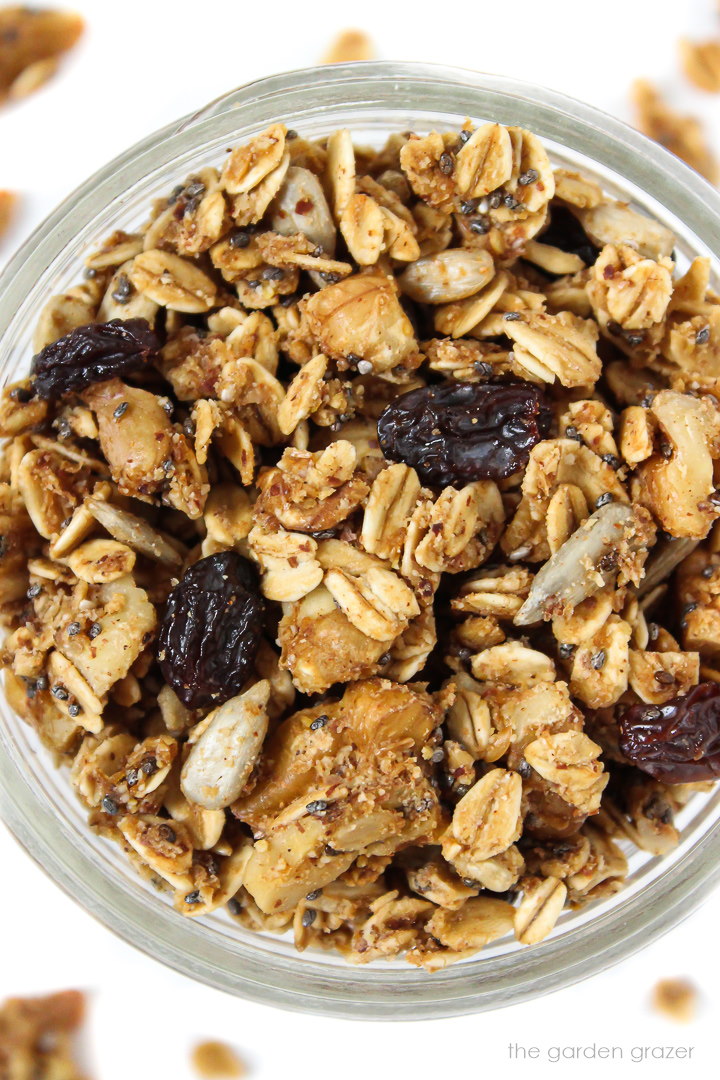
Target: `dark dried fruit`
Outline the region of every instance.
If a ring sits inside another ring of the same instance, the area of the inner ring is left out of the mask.
[[[527,465],[531,449],[548,433],[551,413],[542,391],[531,383],[518,380],[483,384],[455,383],[416,389],[398,397],[384,410],[378,422],[378,436],[385,458],[415,467],[423,483],[440,486],[463,484],[482,479],[504,479]]]
[[[54,399],[72,391],[78,391],[91,384],[139,370],[152,360],[159,347],[158,339],[145,319],[116,320],[105,323],[94,323],[79,327],[44,348],[33,358],[32,371],[35,376],[33,390],[36,396],[46,399]]]
[[[184,704],[191,708],[219,705],[239,693],[250,674],[262,632],[263,602],[259,595],[257,575],[252,564],[235,552],[227,551],[203,558],[191,567],[170,593],[158,636],[158,658],[163,677]]]
[[[720,775],[720,683],[705,682],[660,706],[638,704],[627,709],[620,719],[619,745],[624,755],[641,770],[666,783],[686,783],[717,779]]]
[[[599,251],[592,243],[577,218],[565,207],[553,205],[550,225],[540,237],[542,243],[557,247],[566,252],[578,255],[586,265],[590,266],[596,261]]]

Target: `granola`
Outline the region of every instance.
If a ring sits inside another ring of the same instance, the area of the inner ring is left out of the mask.
[[[56,71],[60,57],[77,43],[83,32],[84,24],[80,15],[51,10],[18,6],[0,8],[0,105],[4,99],[17,99],[32,93],[47,81]]]
[[[398,957],[435,972],[508,935],[529,946],[549,935],[565,911],[614,894],[629,871],[622,844],[661,856],[680,840],[673,816],[697,788],[720,772],[714,747],[720,720],[720,500],[720,306],[706,258],[678,267],[673,234],[581,175],[554,167],[539,140],[520,128],[467,122],[461,132],[394,134],[380,151],[355,146],[348,130],[313,143],[278,123],[180,183],[135,232],[116,232],[89,254],[86,281],[47,302],[38,319],[32,370],[1,394],[0,599],[7,632],[2,652],[7,700],[69,770],[92,827],[170,894],[178,913],[194,918],[222,909],[247,929],[291,934],[297,949],[332,948],[354,964]],[[672,720],[698,726],[702,755],[687,761]]]
[[[65,991],[42,997],[9,999],[0,1008],[0,1075],[7,1078],[54,1077],[64,1080],[83,1080],[84,1076],[75,1061],[73,1050],[73,1038],[83,1022],[85,1007],[83,995],[76,991]]]

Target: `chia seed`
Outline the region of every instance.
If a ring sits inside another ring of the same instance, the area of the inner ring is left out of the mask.
[[[240,914],[242,910],[242,907],[238,900],[232,897],[227,903],[227,907],[230,914],[236,916]]]
[[[709,340],[710,336],[710,328],[707,326],[697,331],[695,338],[696,345],[702,345],[706,344]]]
[[[484,235],[488,233],[490,229],[490,222],[485,218],[477,218],[469,223],[469,228],[471,232],[480,235]]]
[[[68,712],[69,716],[74,718],[80,715],[83,711],[81,706],[76,703],[72,703],[68,708]]]
[[[514,311],[504,313],[503,318],[506,321],[519,321],[522,317],[520,312]]]
[[[309,729],[314,731],[321,729],[327,724],[328,720],[328,716],[323,714],[315,718],[312,722]]]
[[[262,272],[262,277],[266,280],[271,281],[284,279],[285,272],[282,268],[267,266]]]
[[[229,239],[229,244],[231,248],[239,249],[243,249],[248,247],[251,241],[251,236],[246,230],[238,230],[231,235]]]
[[[199,890],[196,890],[185,895],[184,900],[185,904],[190,905],[194,905],[200,903],[201,901]]]
[[[674,684],[675,680],[674,676],[671,673],[664,670],[659,670],[654,673],[654,678],[659,684],[667,686]]]
[[[113,416],[116,420],[121,418],[124,415],[128,408],[129,404],[127,401],[123,401],[115,408],[113,412]]]
[[[591,656],[590,663],[595,670],[601,670],[606,662],[606,654],[604,650],[600,650]]]
[[[459,139],[463,145],[471,138],[472,132],[466,129],[462,129],[459,134]]]
[[[573,655],[575,648],[574,644],[568,643],[559,643],[558,648],[558,653],[561,658],[565,659],[569,659]]]
[[[324,800],[314,800],[307,804],[306,805],[306,809],[309,814],[324,814],[328,808],[328,803]]]
[[[315,889],[307,894],[305,898],[308,902],[312,902],[316,900],[321,895],[322,889]]]
[[[136,785],[139,778],[139,774],[138,770],[134,768],[127,769],[126,780],[128,787],[132,787]]]
[[[583,437],[578,430],[574,425],[568,425],[565,430],[565,435],[567,438],[575,440],[579,442],[584,442]]]
[[[26,593],[26,597],[31,600],[37,597],[42,591],[42,586],[38,583],[33,583],[28,589]]]
[[[127,303],[133,291],[133,287],[129,279],[126,274],[122,273],[118,276],[115,288],[111,294],[112,299],[121,304]]]
[[[308,908],[303,913],[301,919],[302,926],[306,928],[311,926],[315,922],[317,915],[316,909]]]
[[[622,466],[622,461],[615,455],[611,453],[606,454],[602,455],[602,459],[605,463],[609,465],[616,471]]]
[[[78,621],[74,621],[69,624],[67,628],[67,632],[69,636],[75,636],[81,632],[81,625]]]
[[[534,183],[539,179],[539,175],[537,171],[533,169],[529,169],[518,177],[518,184],[521,186],[527,186]]]
[[[108,795],[106,795],[102,800],[101,806],[104,812],[110,815],[116,815],[119,811],[119,806],[117,802]]]
[[[598,509],[608,504],[613,502],[614,496],[609,492],[605,492],[596,499],[595,503],[595,507]]]
[[[67,690],[62,686],[58,684],[51,688],[51,692],[54,697],[59,700],[64,701],[68,700],[70,696]]]
[[[454,160],[452,155],[445,151],[440,157],[438,163],[441,172],[445,175],[450,175],[454,169]]]
[[[93,639],[97,637],[102,631],[102,627],[98,622],[93,622],[90,627],[88,633],[90,638]]]

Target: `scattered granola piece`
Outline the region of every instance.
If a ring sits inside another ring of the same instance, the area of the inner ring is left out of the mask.
[[[84,1020],[85,1004],[83,995],[77,991],[65,991],[42,997],[8,999],[0,1008],[0,1073],[3,1077],[14,1078],[49,1076],[70,1080],[84,1080],[73,1054],[73,1039]]]
[[[247,1067],[232,1047],[222,1042],[213,1040],[199,1043],[194,1047],[191,1056],[191,1063],[198,1076],[206,1080],[230,1080],[247,1075]]]
[[[639,129],[646,135],[667,148],[704,176],[712,183],[716,183],[720,174],[717,161],[709,146],[700,122],[693,116],[682,116],[673,111],[662,98],[658,90],[645,80],[638,80],[634,83],[632,94]]]
[[[0,190],[0,240],[10,225],[17,201],[17,197],[14,193],[4,190]]]
[[[344,63],[370,60],[374,58],[375,50],[372,41],[364,31],[356,29],[349,29],[340,33],[330,46],[322,58],[321,63],[326,64]]]
[[[17,6],[0,8],[0,105],[5,97],[14,98],[24,97],[35,90],[54,74],[59,57],[74,46],[81,36],[84,28],[83,19],[78,15],[58,11]]]
[[[709,40],[702,42],[692,42],[687,39],[681,39],[679,43],[680,59],[682,68],[689,81],[699,89],[712,93],[720,93],[720,40]]]
[[[652,1000],[652,1007],[658,1012],[675,1022],[687,1023],[693,1020],[696,1014],[698,1002],[698,991],[694,984],[687,979],[677,978],[672,978],[659,981],[653,989]]]

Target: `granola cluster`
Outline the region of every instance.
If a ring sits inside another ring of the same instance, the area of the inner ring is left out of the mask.
[[[356,964],[403,954],[414,964],[437,970],[508,934],[529,945],[548,935],[564,908],[612,895],[626,876],[628,843],[659,856],[679,840],[672,816],[701,784],[664,782],[621,750],[618,721],[630,706],[660,711],[700,682],[720,682],[720,503],[715,486],[720,455],[720,298],[711,290],[708,259],[677,268],[672,233],[579,174],[553,167],[540,141],[527,130],[467,122],[461,132],[392,135],[380,151],[354,145],[348,130],[311,143],[279,122],[178,185],[136,232],[115,232],[88,257],[85,281],[48,301],[37,322],[33,371],[1,396],[0,595],[8,631],[2,652],[8,702],[65,763],[94,830],[121,845],[130,860],[190,917],[224,908],[246,928],[293,933],[297,948],[331,947]],[[251,673],[238,692],[231,686],[246,663]]]

